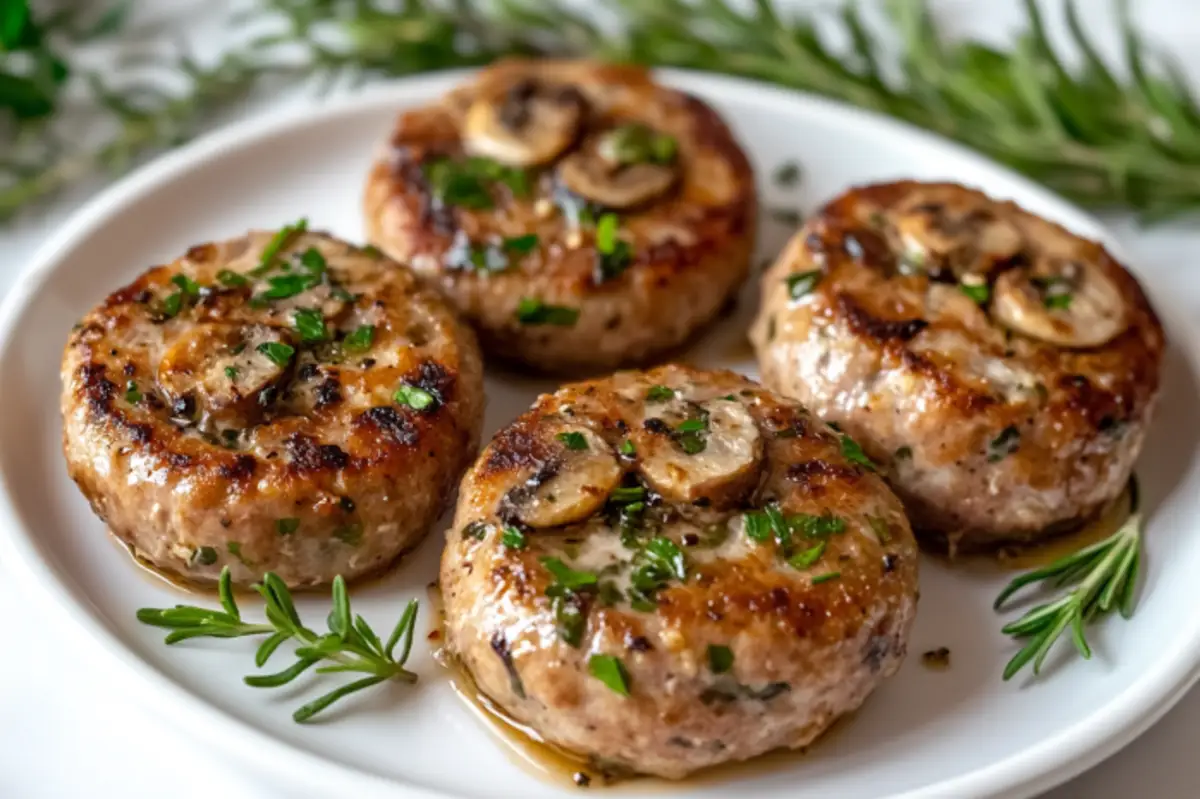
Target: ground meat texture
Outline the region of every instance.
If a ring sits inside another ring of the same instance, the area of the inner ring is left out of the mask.
[[[854,437],[903,499],[916,530],[937,548],[980,549],[1007,542],[1029,542],[1081,524],[1118,496],[1130,474],[1158,398],[1164,339],[1162,328],[1137,280],[1102,247],[1019,208],[958,185],[904,182],[857,188],[833,200],[804,226],[762,280],[762,306],[752,334],[765,384],[798,400]]]
[[[328,236],[298,231],[253,232],[235,240],[192,247],[180,260],[147,271],[86,314],[69,338],[62,363],[64,447],[69,473],[110,530],[148,565],[191,581],[210,582],[228,565],[237,584],[248,585],[269,569],[292,586],[316,586],[381,570],[420,540],[445,507],[456,481],[476,452],[483,407],[481,363],[475,338],[436,295],[420,287],[410,271],[386,259]],[[407,404],[396,397],[402,387],[409,391]]]
[[[857,708],[880,682],[900,668],[917,606],[917,548],[901,504],[878,475],[844,456],[841,436],[799,406],[734,373],[668,366],[564,386],[498,433],[465,477],[441,566],[448,650],[471,672],[480,689],[516,719],[550,742],[611,767],[676,778],[705,767],[809,743],[841,715]],[[648,419],[662,420],[669,432],[646,431]]]
[[[368,179],[364,203],[369,239],[384,251],[411,266],[426,283],[439,289],[479,332],[482,345],[493,354],[546,373],[591,373],[645,362],[682,343],[717,315],[748,274],[758,210],[750,163],[719,116],[698,98],[656,84],[643,68],[568,61],[506,61],[490,67],[438,103],[404,113]],[[615,216],[615,236],[603,233],[605,214]]]

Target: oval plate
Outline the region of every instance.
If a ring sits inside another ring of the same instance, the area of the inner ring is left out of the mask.
[[[463,76],[460,72],[395,83],[339,103],[236,125],[153,162],[96,199],[45,247],[0,310],[0,554],[31,597],[56,607],[66,632],[119,688],[221,750],[270,774],[279,784],[301,785],[316,795],[528,797],[578,796],[570,785],[540,777],[516,760],[455,696],[425,646],[418,644],[412,661],[421,683],[360,694],[312,726],[294,725],[289,712],[323,687],[306,683],[295,690],[257,691],[241,684],[252,668],[253,641],[210,641],[165,648],[160,632],[135,622],[135,609],[187,601],[176,591],[143,575],[111,540],[64,472],[60,451],[58,360],[69,328],[85,310],[151,264],[169,261],[194,243],[236,235],[250,227],[274,228],[305,215],[316,228],[361,241],[360,193],[368,164],[400,109],[432,100]],[[1002,683],[1001,670],[1014,650],[990,604],[1006,577],[997,570],[953,569],[934,559],[923,560],[921,608],[905,668],[809,754],[704,778],[678,787],[690,796],[828,797],[1027,795],[1063,781],[1128,743],[1170,707],[1194,680],[1200,660],[1200,545],[1200,475],[1195,418],[1200,351],[1200,272],[1185,269],[1169,274],[1139,273],[1161,313],[1174,348],[1168,356],[1164,399],[1139,466],[1150,517],[1139,606],[1132,622],[1110,621],[1091,632],[1095,658],[1079,661],[1063,641],[1038,681]],[[823,100],[730,79],[666,71],[664,80],[709,99],[726,117],[755,161],[765,206],[808,210],[855,183],[908,178],[956,180],[1016,201],[1087,236],[1108,239],[1096,221],[1037,186],[955,145],[889,120]],[[389,578],[353,590],[356,608],[380,629],[388,627],[409,597],[421,597],[435,574],[442,535],[437,532]],[[717,324],[687,354],[696,363],[756,372],[744,335],[757,299],[757,286],[747,284],[737,311]],[[552,382],[490,374],[487,434],[520,412]],[[773,255],[792,230],[764,213],[760,256]],[[801,186],[788,190],[770,184],[774,168],[793,159],[804,167]],[[944,645],[952,651],[952,667],[944,672],[922,669],[919,653]],[[670,787],[647,779],[622,786],[620,796],[663,796]],[[329,606],[324,596],[299,600],[300,612],[317,625]],[[417,629],[429,629],[427,606]]]

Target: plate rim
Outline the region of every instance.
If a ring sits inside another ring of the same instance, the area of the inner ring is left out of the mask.
[[[420,799],[457,799],[456,795],[367,772],[281,740],[203,699],[139,656],[115,631],[93,614],[69,576],[44,557],[17,512],[8,474],[0,467],[0,562],[30,595],[37,595],[61,625],[72,627],[104,658],[104,666],[118,678],[121,690],[143,707],[154,707],[153,716],[246,763],[246,751],[256,751],[255,770],[294,785],[297,761],[304,763],[306,786],[313,787],[312,776],[336,788]],[[285,110],[264,110],[205,134],[182,147],[160,155],[114,182],[72,213],[55,237],[39,246],[0,304],[0,362],[14,356],[14,325],[77,242],[146,193],[172,181],[207,160],[323,122],[391,105],[398,109],[411,101],[410,95],[453,85],[475,69],[457,69],[432,72],[384,82],[330,102],[309,96]],[[1181,641],[1174,657],[1147,673],[1109,703],[1052,736],[978,769],[891,796],[896,799],[936,796],[1029,796],[1065,782],[1122,749],[1155,723],[1200,679],[1200,618],[1186,641]],[[1125,263],[1130,261],[1107,228],[1093,215],[1029,179],[967,147],[891,117],[820,96],[734,77],[686,70],[658,69],[654,73],[669,84],[704,96],[737,94],[741,100],[807,105],[816,113],[847,118],[926,148],[938,148],[1002,174],[1024,195],[1068,210]],[[9,390],[0,385],[0,408]]]

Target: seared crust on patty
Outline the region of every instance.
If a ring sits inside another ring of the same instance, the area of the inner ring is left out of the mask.
[[[899,501],[876,474],[846,459],[841,437],[802,408],[731,372],[708,372],[675,365],[565,386],[499,432],[464,479],[441,567],[448,649],[464,663],[481,689],[507,712],[550,742],[609,766],[674,778],[713,764],[749,758],[775,748],[805,746],[900,667],[917,603],[917,548]]]
[[[756,225],[756,196],[751,165],[718,115],[698,98],[656,84],[643,68],[570,61],[505,61],[490,67],[436,105],[405,112],[367,182],[365,206],[369,239],[393,257],[412,266],[427,284],[437,287],[478,330],[486,350],[544,372],[590,372],[643,362],[679,344],[718,313],[747,275]],[[604,257],[595,221],[609,211],[617,216],[620,253]],[[538,303],[564,308],[569,318],[546,324],[528,311]],[[608,158],[632,158],[632,163],[611,163]],[[465,164],[474,164],[472,176],[464,177]]]
[[[437,296],[421,288],[411,273],[393,262],[325,235],[296,232],[289,236],[265,232],[194,247],[181,260],[151,269],[84,316],[68,340],[62,364],[64,447],[69,473],[109,528],[139,557],[163,572],[202,582],[214,580],[227,564],[236,583],[247,585],[269,569],[293,586],[323,585],[339,574],[351,578],[381,569],[418,542],[441,513],[459,475],[476,450],[483,409],[481,361],[474,338]],[[392,396],[402,386],[416,388],[432,401],[419,408],[398,403]],[[274,241],[284,244],[269,264],[263,253]]]
[[[958,185],[907,181],[856,188],[836,198],[802,228],[763,279],[761,311],[752,332],[765,384],[798,399],[825,420],[838,423],[883,467],[919,531],[952,548],[981,548],[1008,541],[1025,541],[1080,524],[1118,496],[1130,474],[1158,396],[1164,337],[1160,323],[1135,278],[1102,247],[1019,208]]]

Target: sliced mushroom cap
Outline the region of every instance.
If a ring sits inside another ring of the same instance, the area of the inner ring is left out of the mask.
[[[955,206],[933,202],[922,202],[892,214],[891,218],[905,251],[920,254],[935,262],[930,268],[945,264],[957,279],[968,273],[989,274],[994,267],[1018,254],[1024,246],[1023,236],[1015,224],[994,209],[978,206]]]
[[[548,163],[573,144],[577,137],[586,112],[586,102],[579,91],[571,87],[547,84],[527,78],[511,86],[481,94],[467,110],[464,123],[464,145],[469,154],[490,158],[510,166],[530,167]]]
[[[669,191],[680,177],[676,158],[677,143],[673,137],[658,133],[639,125],[629,124],[590,138],[579,151],[566,158],[559,168],[559,176],[564,185],[575,193],[609,208],[624,209],[641,205]]]
[[[554,456],[528,484],[510,492],[506,500],[519,520],[529,526],[539,528],[557,527],[583,521],[601,509],[622,478],[623,471],[612,448],[598,435],[587,427],[572,425],[554,431]]]
[[[704,499],[718,507],[736,504],[757,482],[763,455],[762,437],[753,417],[741,403],[735,400],[717,399],[700,404],[674,398],[663,402],[648,402],[643,427],[633,435],[640,470],[649,485],[666,499],[678,502],[694,502]]]
[[[273,390],[289,376],[295,362],[294,343],[288,330],[265,325],[198,324],[176,340],[163,355],[158,372],[158,381],[171,402],[193,407],[217,427],[244,427],[260,421],[265,404],[264,394]]]
[[[994,318],[1014,331],[1063,347],[1095,347],[1110,341],[1124,330],[1127,324],[1125,301],[1115,283],[1094,263],[1065,259],[1042,258],[1032,269],[1011,270],[999,276],[994,287],[991,311]]]

